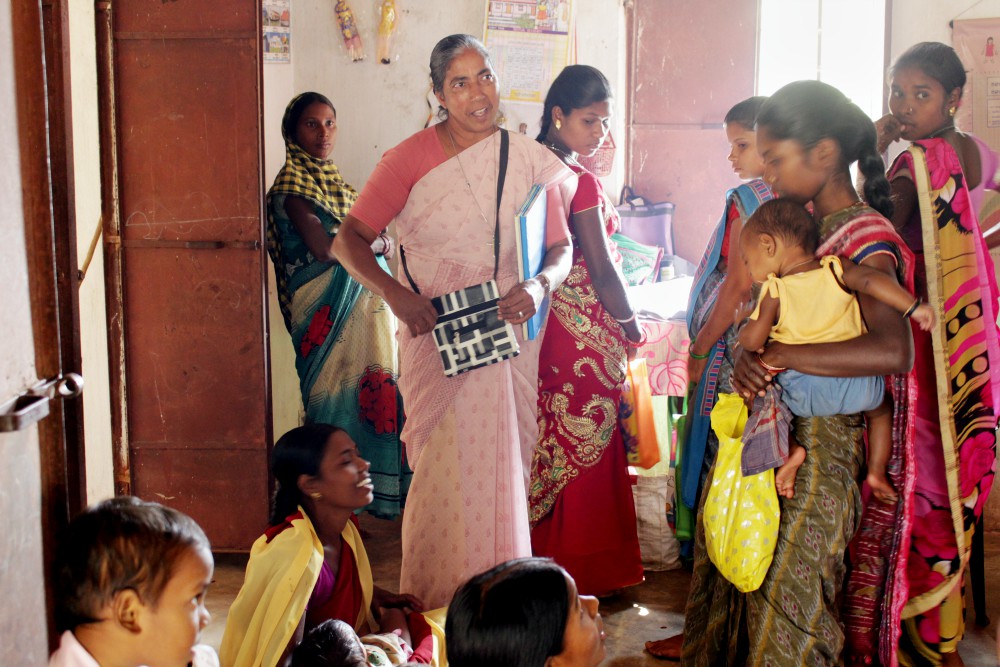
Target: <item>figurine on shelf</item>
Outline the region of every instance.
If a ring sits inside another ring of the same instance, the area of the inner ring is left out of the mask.
[[[380,13],[381,17],[378,28],[377,49],[377,59],[381,64],[391,64],[391,54],[393,39],[396,29],[397,13],[396,11],[395,0],[379,0]]]
[[[355,21],[353,13],[346,0],[337,0],[335,6],[335,10],[339,27],[343,36],[344,42],[351,60],[355,62],[362,60],[364,56],[361,39]]]

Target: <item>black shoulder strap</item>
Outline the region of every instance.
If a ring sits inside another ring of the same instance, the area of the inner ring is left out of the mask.
[[[501,139],[500,141],[499,170],[497,180],[496,209],[495,219],[494,242],[494,255],[495,263],[493,275],[494,279],[497,278],[499,258],[500,220],[499,219],[501,202],[504,185],[509,153],[509,138],[507,129],[500,128]]]
[[[498,272],[499,254],[499,241],[500,223],[499,218],[501,202],[509,156],[509,137],[507,129],[500,129],[500,149],[497,182],[496,207],[494,237],[493,242],[495,263],[493,275],[495,280]],[[400,259],[404,273],[414,292],[420,294],[419,290],[407,268],[404,248],[400,245]]]

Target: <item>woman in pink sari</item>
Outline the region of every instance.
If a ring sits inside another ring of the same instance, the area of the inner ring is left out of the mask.
[[[974,530],[993,484],[998,410],[1000,403],[1000,349],[997,326],[998,288],[978,214],[984,189],[996,189],[997,156],[979,139],[956,130],[954,120],[966,79],[963,65],[950,45],[927,42],[910,47],[892,68],[889,104],[891,114],[878,122],[883,147],[898,137],[914,142],[894,162],[888,173],[897,207],[892,220],[916,257],[915,293],[936,307],[940,324],[929,333],[914,327],[916,411],[913,438],[912,520],[899,527],[910,530],[909,549],[899,555],[899,565],[906,568],[906,595],[887,595],[881,614],[902,613],[899,662],[908,665],[962,665],[956,647],[964,632],[962,584]]]
[[[499,316],[514,325],[522,324],[533,315],[548,292],[564,280],[573,260],[565,214],[575,189],[575,178],[549,150],[521,134],[508,134],[509,149],[499,206],[497,200],[503,138],[497,124],[498,84],[486,49],[469,35],[452,35],[437,43],[430,62],[432,85],[445,121],[415,134],[385,154],[343,224],[334,249],[353,277],[386,301],[404,326],[400,331],[400,384],[407,417],[401,436],[414,474],[404,514],[401,586],[434,607],[446,605],[460,582],[505,560],[531,555],[526,492],[527,468],[537,437],[536,408],[539,341],[522,340],[519,326],[515,326],[520,355],[452,377],[446,377],[431,332],[438,316],[429,298],[487,281],[495,275],[501,295]],[[518,283],[514,217],[534,183],[546,184],[549,205],[546,261],[538,277]],[[379,269],[371,250],[372,240],[394,220],[409,279],[397,282]],[[499,229],[498,252],[495,256],[494,232]]]

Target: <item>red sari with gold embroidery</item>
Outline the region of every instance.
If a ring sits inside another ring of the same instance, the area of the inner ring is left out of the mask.
[[[605,309],[593,285],[580,247],[574,242],[573,266],[567,279],[553,294],[540,355],[538,413],[539,439],[532,459],[529,498],[533,555],[550,557],[570,572],[582,594],[604,593],[643,581],[634,507],[623,442],[618,425],[618,408],[627,365],[627,341],[623,329]],[[570,231],[575,234],[576,214],[600,206],[614,262],[620,267],[622,260],[609,236],[620,226],[617,214],[597,178],[578,165],[570,165],[579,177],[579,184],[571,209]]]

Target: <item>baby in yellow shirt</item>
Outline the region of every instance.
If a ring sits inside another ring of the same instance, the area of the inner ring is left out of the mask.
[[[931,306],[923,304],[888,275],[837,256],[815,257],[819,234],[816,222],[800,204],[781,199],[766,202],[748,219],[740,239],[741,253],[754,281],[762,284],[757,306],[739,334],[739,343],[747,350],[759,350],[770,340],[791,344],[829,343],[850,340],[866,332],[855,293],[865,293],[900,311],[928,331],[936,318]],[[881,377],[836,378],[806,375],[790,369],[769,369],[782,388],[782,400],[796,416],[826,416],[864,412],[867,421],[869,448],[867,481],[877,499],[894,502],[898,496],[886,477],[886,466],[891,450],[892,406]],[[789,437],[788,460],[776,470],[775,485],[779,496],[793,497],[796,472],[805,459],[806,451]]]

